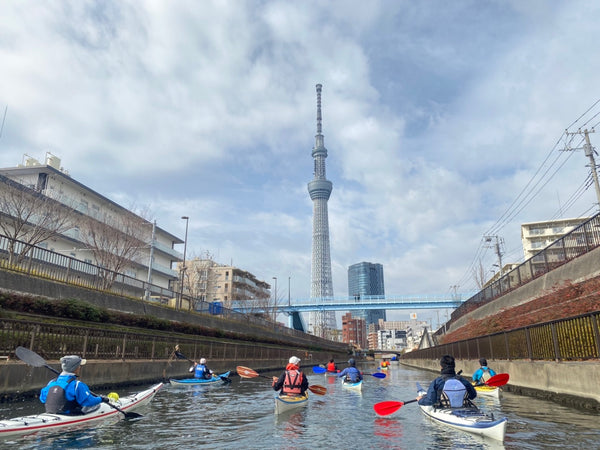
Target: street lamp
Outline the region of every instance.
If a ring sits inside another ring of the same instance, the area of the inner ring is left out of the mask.
[[[274,304],[273,315],[273,319],[274,323],[276,321],[277,307],[277,277],[272,277],[273,281],[274,279],[275,281],[274,287],[275,285],[274,294]]]
[[[189,217],[187,216],[183,216],[180,218],[186,221],[185,235],[184,242],[184,247],[183,260],[181,272],[181,278],[179,307],[176,309],[181,309],[183,300],[183,291],[184,281],[186,266],[186,259],[187,237],[188,231]]]
[[[289,276],[288,279],[288,307],[292,306],[291,305],[291,293],[290,286],[291,276]]]

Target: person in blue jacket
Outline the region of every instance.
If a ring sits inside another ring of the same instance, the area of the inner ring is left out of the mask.
[[[204,379],[212,379],[213,377],[213,371],[208,369],[206,365],[206,360],[205,358],[201,358],[199,364],[197,363],[195,364],[194,369],[194,376],[195,378]]]
[[[481,367],[473,374],[472,379],[476,386],[484,385],[490,378],[496,375],[496,372],[487,366],[487,360],[484,358],[480,358],[479,361]]]
[[[46,413],[72,415],[85,414],[96,410],[101,402],[109,403],[108,397],[94,395],[86,384],[77,379],[81,370],[81,366],[86,364],[86,360],[76,355],[63,356],[60,360],[62,371],[56,379],[50,381],[47,386],[42,389],[40,393],[40,400],[45,406]]]
[[[445,355],[440,358],[441,372],[440,376],[430,383],[429,387],[426,394],[420,393],[417,398],[419,405],[429,405],[445,407],[454,407],[471,406],[469,401],[477,397],[477,393],[472,384],[466,379],[456,374],[455,369],[455,360],[453,356],[449,355]]]
[[[363,379],[362,373],[355,367],[355,360],[352,358],[347,361],[349,366],[342,371],[336,376],[341,377],[345,377],[346,380],[354,383],[359,381]]]

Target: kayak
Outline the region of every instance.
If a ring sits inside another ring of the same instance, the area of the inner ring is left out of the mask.
[[[20,417],[4,420],[0,420],[0,438],[8,437],[23,436],[41,432],[51,432],[68,428],[93,427],[101,424],[121,420],[125,415],[106,403],[100,403],[98,409],[85,415],[66,415],[45,413]],[[163,385],[163,383],[159,383],[144,391],[120,398],[116,401],[111,400],[111,404],[126,412],[130,412],[150,402]]]
[[[280,414],[290,410],[308,405],[308,391],[303,395],[275,395],[275,414]]]
[[[419,405],[423,413],[435,422],[478,435],[485,437],[503,441],[505,436],[507,418],[496,419],[492,416],[484,413],[476,407],[456,408],[436,408],[432,406]]]
[[[219,375],[215,375],[210,379],[191,378],[187,379],[169,379],[170,383],[176,386],[202,385],[210,385],[225,381],[229,377],[230,371],[228,371]]]
[[[361,391],[363,380],[359,380],[358,382],[354,382],[343,380],[342,381],[342,386],[345,388],[357,391]]]
[[[489,386],[484,385],[480,386],[475,386],[475,390],[477,391],[478,396],[481,395],[498,399],[500,398],[502,390],[500,387],[494,386]]]

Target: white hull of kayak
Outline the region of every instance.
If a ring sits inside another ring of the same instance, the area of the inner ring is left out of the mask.
[[[227,378],[231,372],[228,371],[219,375],[215,375],[210,379],[202,379],[198,378],[184,379],[176,380],[178,379],[170,379],[169,381],[172,385],[179,386],[202,385],[209,385],[222,383],[224,381],[223,378]]]
[[[504,441],[506,429],[507,418],[496,419],[484,413],[477,408],[436,408],[429,406],[419,405],[423,413],[435,422],[454,428],[471,433],[500,441]]]
[[[484,386],[475,386],[475,389],[478,395],[495,398],[498,399],[501,397],[501,393],[502,391],[500,387]]]
[[[304,396],[275,395],[275,414],[279,414],[298,408],[303,407],[308,405],[308,392],[306,392]]]
[[[362,387],[363,380],[361,380],[357,382],[352,382],[342,381],[342,385],[344,388],[356,391],[361,391]]]
[[[24,436],[40,432],[52,432],[69,428],[81,428],[97,426],[103,423],[108,423],[122,419],[125,415],[105,403],[101,403],[98,409],[88,414],[71,416],[67,415],[53,414],[45,413],[14,418],[0,421],[0,438],[19,436]],[[163,385],[163,383],[159,383],[144,391],[128,396],[122,397],[117,401],[111,403],[123,411],[130,412],[150,402]]]

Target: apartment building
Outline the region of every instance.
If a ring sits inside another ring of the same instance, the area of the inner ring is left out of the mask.
[[[269,302],[275,301],[271,297],[271,286],[264,281],[257,279],[255,275],[234,266],[219,264],[212,260],[196,258],[186,262],[186,272],[184,286],[185,293],[201,302],[218,302],[228,308],[232,308],[232,302],[238,300],[253,300],[264,301],[263,306],[269,306]]]
[[[366,324],[364,319],[360,318],[353,318],[351,313],[349,312],[342,316],[342,342],[344,342],[354,346],[355,348],[366,349],[367,347]]]
[[[120,273],[165,289],[173,289],[179,274],[173,268],[174,263],[182,260],[182,254],[175,249],[176,245],[184,243],[182,239],[157,226],[155,222],[149,221],[72,178],[66,170],[60,166],[61,162],[59,158],[47,152],[44,164],[29,156],[17,167],[0,168],[0,195],[4,195],[15,183],[21,185],[24,194],[35,197],[44,197],[64,206],[72,213],[71,224],[59,233],[40,243],[37,246],[99,266],[106,267],[98,257],[100,251],[88,242],[95,225],[110,229],[113,244],[123,237],[129,237],[129,252],[126,264],[121,268]],[[10,211],[1,211],[3,215],[2,220],[10,220]],[[111,250],[101,249],[107,254]],[[119,250],[115,246],[114,253]],[[31,221],[37,218],[33,215]]]
[[[562,219],[525,223],[521,225],[521,235],[524,254],[524,259],[527,260],[546,247],[555,241],[571,231],[586,221],[590,219],[588,216],[582,218]]]

